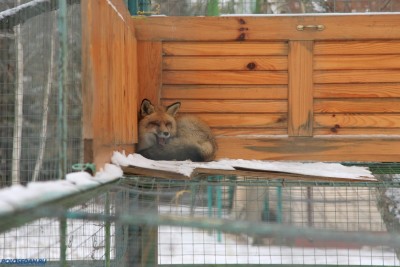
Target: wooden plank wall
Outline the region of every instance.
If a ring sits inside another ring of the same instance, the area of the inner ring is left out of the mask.
[[[137,96],[138,92],[137,81],[137,51],[134,30],[130,16],[122,0],[91,0],[82,2],[82,26],[83,32],[82,37],[83,77],[83,108],[84,112],[83,123],[84,128],[83,135],[85,142],[85,162],[95,162],[99,169],[104,163],[109,162],[113,151],[118,149],[133,152],[133,143],[137,141]]]
[[[273,17],[160,17],[133,19],[141,58],[139,72],[139,101],[145,97],[163,104],[182,101],[182,113],[196,114],[209,124],[218,138],[219,149],[218,157],[257,159],[347,161],[400,161],[400,28],[396,26],[400,23],[400,15],[303,16]],[[303,31],[296,30],[299,25],[313,26]],[[316,30],[318,25],[326,27],[322,31]]]

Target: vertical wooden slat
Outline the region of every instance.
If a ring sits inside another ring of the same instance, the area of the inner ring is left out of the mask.
[[[313,67],[313,41],[289,41],[289,55],[288,57],[289,77],[288,108],[288,136],[312,136],[313,120]]]
[[[112,0],[108,1],[98,0],[82,1],[83,20],[82,24],[83,32],[82,48],[83,54],[83,106],[84,113],[83,117],[84,127],[83,133],[85,140],[85,162],[94,162],[100,169],[104,163],[109,162],[113,151],[117,149],[123,149],[128,152],[133,152],[133,143],[137,138],[136,118],[137,106],[137,76],[136,41],[129,14],[122,0]],[[125,115],[132,114],[132,116]]]
[[[138,102],[139,106],[143,98],[147,98],[154,103],[158,103],[159,99],[159,95],[161,90],[162,80],[162,42],[155,42],[145,41],[143,42],[138,42],[138,67],[138,79],[139,83]]]

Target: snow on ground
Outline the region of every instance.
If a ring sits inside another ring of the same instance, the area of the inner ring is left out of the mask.
[[[250,239],[246,237],[215,232],[211,232],[198,229],[166,226],[161,226],[157,229],[159,233],[158,242],[159,264],[311,264],[356,265],[399,266],[399,262],[394,252],[390,249],[365,247],[361,249],[308,248],[273,245],[252,245]],[[54,261],[59,260],[59,228],[57,220],[53,220],[44,218],[0,235],[0,258],[43,258]],[[100,222],[91,222],[80,220],[67,220],[67,260],[104,260],[104,224]],[[190,214],[190,207],[184,206],[161,206],[159,210],[161,214],[170,213]],[[111,225],[111,259],[114,259],[114,246],[120,246],[124,244],[115,239],[115,226]],[[205,208],[200,207],[195,209],[195,213],[206,214]]]
[[[308,248],[281,246],[255,246],[241,240],[242,238],[231,235],[223,235],[221,242],[218,242],[218,234],[200,230],[188,228],[161,226],[159,229],[159,263],[162,264],[264,264],[316,264],[321,265],[325,264],[340,265],[357,265],[398,266],[399,262],[393,251],[376,248],[364,248],[360,250],[355,249],[313,248]]]
[[[252,170],[273,171],[315,176],[322,177],[331,177],[355,179],[366,180],[376,180],[367,167],[347,166],[337,163],[311,162],[294,162],[272,161],[249,160],[237,159],[224,159],[217,161],[202,163],[187,161],[156,161],[147,159],[138,154],[131,154],[127,156],[123,153],[118,152],[114,152],[112,159],[113,163],[120,166],[133,166],[173,172],[185,175],[189,177],[196,168],[204,168],[222,170],[235,170],[235,168],[244,168]]]

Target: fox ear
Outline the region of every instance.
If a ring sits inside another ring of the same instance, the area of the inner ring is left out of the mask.
[[[174,103],[170,105],[166,108],[167,113],[171,115],[171,116],[175,116],[179,109],[181,104],[180,102],[175,102],[177,103]]]
[[[151,114],[156,110],[150,101],[151,100],[145,99],[144,99],[141,104],[140,113],[141,116],[144,117]]]

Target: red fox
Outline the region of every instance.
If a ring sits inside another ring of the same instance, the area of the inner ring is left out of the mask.
[[[216,141],[208,125],[196,117],[187,115],[183,116],[176,116],[181,104],[177,102],[166,107],[160,106],[154,106],[148,99],[144,99],[141,104],[140,111],[139,132],[139,138],[137,152],[147,158],[155,160],[189,160],[198,162],[214,160],[217,147]]]

